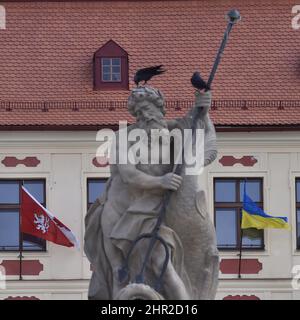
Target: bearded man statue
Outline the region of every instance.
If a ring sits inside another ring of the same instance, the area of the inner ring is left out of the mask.
[[[165,101],[161,91],[144,85],[132,90],[128,100],[128,110],[136,118],[136,122],[126,128],[126,137],[138,129],[146,133],[139,141],[140,151],[135,153],[134,143],[130,141],[125,146],[120,143],[120,136],[124,131],[117,132],[114,147],[116,160],[125,152],[127,157],[137,161],[110,164],[111,176],[107,183],[105,191],[90,208],[85,219],[85,252],[93,267],[93,272],[89,288],[89,299],[105,300],[110,299],[214,299],[218,280],[218,256],[215,232],[206,208],[205,194],[198,175],[189,176],[185,174],[184,163],[182,174],[178,175],[172,172],[175,157],[170,155],[175,146],[170,143],[170,148],[164,148],[158,158],[159,162],[151,163],[151,151],[158,146],[164,144],[163,140],[151,134],[153,130],[165,134],[175,129],[181,133],[192,126],[192,111],[182,118],[168,121],[164,120],[165,110]],[[142,234],[149,234],[155,226],[166,190],[173,190],[165,219],[160,226],[159,235],[166,243],[169,257],[160,289],[154,288],[165,262],[165,249],[158,241],[154,246],[145,271],[144,284],[136,283],[136,277],[141,270],[150,239],[140,240],[131,255],[127,279],[120,279],[120,270],[134,241]],[[198,111],[197,127],[204,131],[204,142],[203,157],[205,166],[211,163],[217,156],[215,130],[208,114],[211,102],[211,92],[203,93],[196,91],[195,107]],[[171,159],[168,163],[163,159]]]

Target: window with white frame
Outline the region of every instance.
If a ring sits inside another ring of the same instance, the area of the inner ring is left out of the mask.
[[[239,250],[241,243],[241,212],[243,205],[244,186],[245,178],[214,178],[214,214],[218,248],[222,250]],[[243,232],[242,244],[243,249],[264,249],[264,235],[263,230],[259,230],[252,228],[248,229],[244,229]],[[259,178],[247,178],[247,193],[259,207],[263,208],[263,179]]]
[[[104,191],[107,180],[107,178],[88,178],[87,181],[87,209],[88,209]]]
[[[121,58],[103,58],[101,59],[102,73],[102,81],[105,82],[121,82]]]
[[[44,207],[46,204],[45,183],[45,179],[8,180],[0,179],[0,251],[19,251],[21,244],[23,245],[23,251],[46,251],[46,241],[37,237],[23,233],[21,235],[20,226],[20,206],[21,208],[20,198],[22,184]],[[19,240],[23,238],[23,243]]]

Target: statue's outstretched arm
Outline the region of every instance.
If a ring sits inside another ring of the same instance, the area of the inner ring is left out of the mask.
[[[204,92],[196,91],[195,96],[195,100],[194,107],[190,110],[188,112],[184,117],[175,119],[167,120],[167,122],[169,130],[175,129],[176,128],[183,129],[187,129],[192,127],[193,119],[192,120],[194,110],[198,108],[198,114],[197,118],[201,121],[205,121],[207,115],[211,105],[211,92],[209,91]]]
[[[201,111],[199,113],[199,121],[203,121],[205,126],[204,146],[204,153],[205,151],[204,160],[204,165],[206,166],[213,162],[216,158],[217,154],[216,135],[215,128],[209,116],[209,111],[211,104],[211,100],[212,100],[210,91],[202,92],[197,91],[195,97],[195,104],[194,108],[201,108]],[[191,128],[192,124],[191,115],[192,117],[193,110],[190,110],[185,117],[180,119],[168,120],[168,128],[171,130],[175,128],[179,128],[184,129]]]
[[[217,156],[216,133],[214,125],[210,118],[209,114],[209,110],[211,106],[212,97],[211,95],[211,91],[201,92],[196,92],[195,105],[196,108],[202,108],[200,115],[200,119],[204,121],[205,126],[204,145],[204,166],[207,166],[215,160]]]

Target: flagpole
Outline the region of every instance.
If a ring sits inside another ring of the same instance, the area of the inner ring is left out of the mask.
[[[20,231],[20,248],[19,263],[19,280],[23,280],[22,273],[22,261],[23,255],[22,257],[23,249],[23,238],[21,230]]]
[[[243,217],[243,212],[241,212],[240,219],[240,240],[239,261],[238,276],[239,280],[241,277],[241,273],[242,255],[243,237],[242,221]],[[243,199],[246,193],[246,190],[247,178],[245,178],[244,181],[244,192]]]
[[[243,234],[243,230],[244,229],[240,228],[240,245],[239,258],[239,262],[238,277],[240,280],[241,276],[241,270],[242,254],[242,248]]]
[[[20,251],[19,258],[19,280],[23,280],[22,273],[22,261],[23,255],[22,257],[23,251],[23,242],[22,225],[22,190],[20,190],[21,192],[20,200],[21,208],[20,206],[19,223],[19,253]]]

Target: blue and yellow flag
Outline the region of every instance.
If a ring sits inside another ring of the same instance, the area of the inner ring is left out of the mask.
[[[260,229],[271,228],[290,229],[290,225],[287,222],[287,217],[275,217],[267,215],[262,209],[258,207],[255,203],[246,193],[244,190],[243,206],[242,211],[242,220],[241,227],[242,229],[253,228]]]

